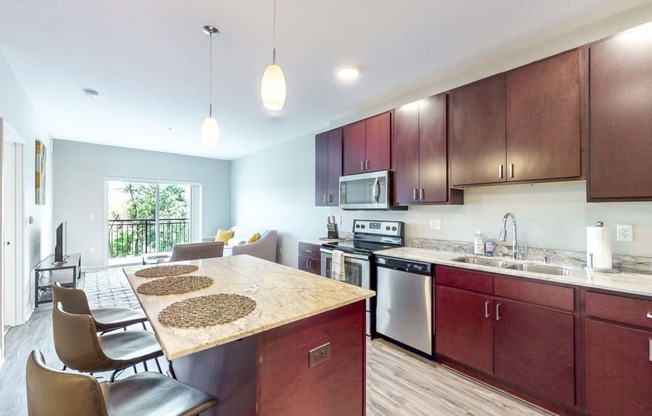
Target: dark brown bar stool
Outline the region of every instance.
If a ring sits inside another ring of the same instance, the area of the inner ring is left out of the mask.
[[[61,302],[65,311],[75,314],[88,315],[92,317],[99,332],[107,332],[115,329],[124,328],[134,324],[141,323],[146,330],[145,323],[147,319],[143,311],[129,308],[112,308],[90,309],[87,297],[84,291],[80,289],[62,287],[59,282],[55,282],[52,287],[53,299],[53,304]]]
[[[63,372],[47,367],[42,353],[34,349],[27,360],[26,375],[28,416],[43,416],[55,414],[59,416],[131,416],[196,415],[216,405],[218,401],[215,397],[161,374],[147,372],[134,375],[127,378],[109,383],[105,382],[99,383],[95,378],[83,374]]]
[[[68,367],[74,370],[91,373],[107,371],[113,371],[110,381],[113,381],[118,371],[142,362],[147,371],[146,361],[164,355],[153,333],[143,330],[120,331],[99,335],[93,319],[90,315],[74,314],[64,311],[62,303],[57,301],[53,309],[53,330],[55,349],[61,361]],[[160,365],[156,362],[160,372]]]

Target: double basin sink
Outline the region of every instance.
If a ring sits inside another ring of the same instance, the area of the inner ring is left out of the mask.
[[[452,261],[471,264],[507,269],[551,275],[556,275],[560,276],[569,275],[573,272],[571,269],[553,266],[532,264],[512,263],[503,260],[477,257],[471,257],[465,256],[463,257],[453,258]]]

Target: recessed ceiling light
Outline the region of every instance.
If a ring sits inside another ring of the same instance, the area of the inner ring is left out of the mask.
[[[349,65],[351,66],[346,66],[339,69],[337,72],[338,77],[345,80],[350,80],[354,79],[358,77],[361,71],[359,67],[354,65]]]
[[[96,99],[99,98],[99,93],[95,90],[88,88],[84,88],[83,91],[86,96]]]

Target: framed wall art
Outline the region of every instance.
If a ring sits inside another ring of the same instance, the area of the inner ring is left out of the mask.
[[[45,205],[46,185],[46,147],[40,140],[36,140],[35,143],[35,204],[40,205]]]

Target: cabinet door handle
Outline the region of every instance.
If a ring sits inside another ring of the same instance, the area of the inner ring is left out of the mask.
[[[484,316],[485,318],[489,318],[490,316],[489,309],[489,305],[490,301],[485,301],[484,308]]]
[[[413,198],[414,200],[418,200],[417,191],[417,189],[415,188],[413,188]]]
[[[366,170],[369,170],[370,168],[370,161],[368,160],[366,160],[365,167],[366,165]]]
[[[333,201],[333,196],[332,194],[328,194],[327,202],[330,203]]]
[[[514,164],[512,163],[510,163],[510,173],[509,171],[510,178],[514,178]]]
[[[499,321],[500,319],[500,308],[501,304],[499,303],[497,304],[496,305],[496,321]]]
[[[419,190],[419,200],[424,200],[424,190],[425,189],[421,188]]]
[[[649,361],[652,361],[652,337],[649,341]]]
[[[502,164],[500,164],[499,167],[499,179],[503,179],[504,171],[503,173],[504,169],[504,168]]]
[[[306,268],[306,269],[310,269],[310,259],[306,259],[306,264],[305,262]]]
[[[361,171],[364,171],[365,169],[365,161],[363,160],[361,160],[361,166],[360,164],[361,168],[360,167]]]
[[[648,312],[647,314],[647,318],[650,319],[652,319],[652,313]]]

